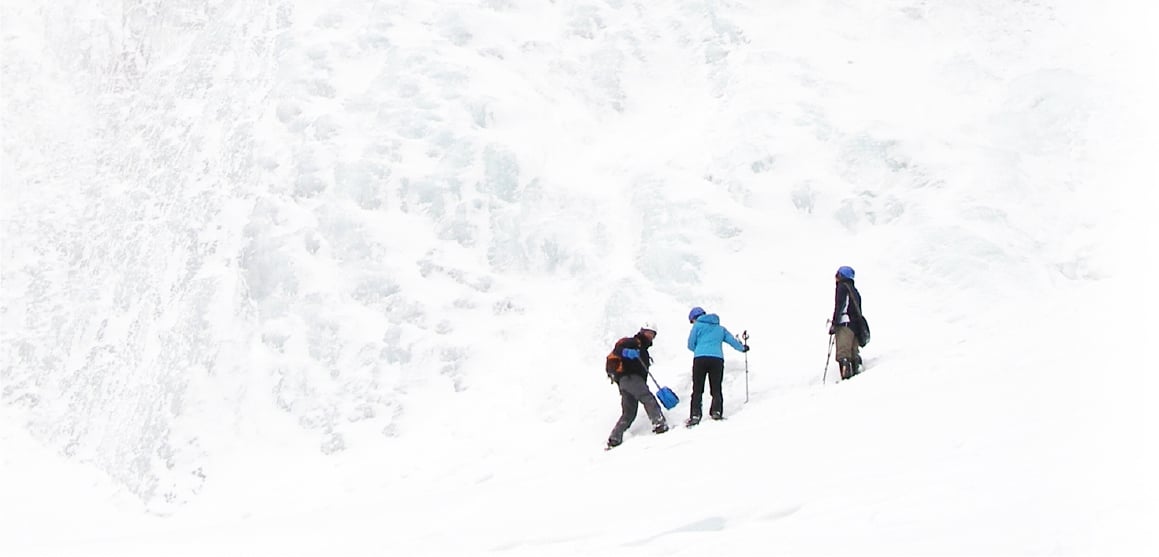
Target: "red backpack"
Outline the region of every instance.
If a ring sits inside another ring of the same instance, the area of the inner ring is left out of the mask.
[[[632,337],[624,337],[617,341],[612,350],[606,357],[606,372],[608,376],[613,378],[623,373],[624,371],[623,359],[620,353],[621,349],[620,346],[626,341],[631,340]]]

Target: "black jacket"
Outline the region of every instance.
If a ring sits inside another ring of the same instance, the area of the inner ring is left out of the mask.
[[[648,373],[648,369],[652,363],[652,359],[648,351],[653,343],[642,333],[637,333],[635,336],[622,338],[616,344],[613,350],[615,354],[622,356],[622,351],[626,348],[631,348],[639,351],[639,359],[634,359],[622,358],[623,364],[623,374],[626,375],[632,374],[647,378]]]
[[[847,279],[843,279],[837,282],[835,290],[835,301],[832,319],[833,326],[839,326],[839,319],[851,293],[855,303],[849,303],[848,312],[850,319],[848,324],[855,327],[859,323],[862,315],[861,310],[861,297],[852,280]]]

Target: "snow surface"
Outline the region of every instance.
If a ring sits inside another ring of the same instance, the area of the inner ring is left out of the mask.
[[[0,555],[823,555],[1138,555],[1158,553],[1153,342],[1157,87],[1154,2],[573,0],[36,2],[11,0],[2,4],[2,273],[0,277]],[[684,399],[668,419],[682,422],[690,393],[686,311],[695,304],[719,314],[726,327],[751,334],[749,358],[726,351],[725,420],[654,436],[641,418],[619,449],[601,450],[618,413],[618,397],[600,370],[607,347],[646,320],[658,323],[655,375]],[[822,359],[836,266],[855,266],[874,334],[864,375],[840,384]]]

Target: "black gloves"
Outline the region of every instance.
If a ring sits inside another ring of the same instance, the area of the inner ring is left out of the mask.
[[[743,352],[747,352],[751,349],[750,348],[746,343],[743,347]]]

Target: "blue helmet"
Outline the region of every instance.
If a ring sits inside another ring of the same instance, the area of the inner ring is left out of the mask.
[[[688,317],[689,321],[692,322],[702,315],[706,314],[706,312],[703,308],[699,307],[693,307],[690,311]]]
[[[839,277],[851,280],[853,280],[855,274],[854,269],[848,266],[840,266],[836,273],[836,276]]]

